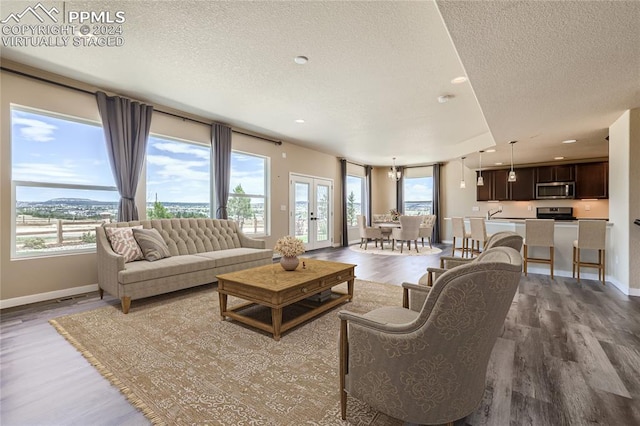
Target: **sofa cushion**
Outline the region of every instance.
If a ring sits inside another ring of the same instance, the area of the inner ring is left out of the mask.
[[[222,250],[203,253],[199,253],[195,256],[206,258],[215,261],[215,267],[221,267],[242,263],[255,261],[272,258],[272,250],[268,249],[238,248],[234,248],[232,249]]]
[[[124,270],[118,272],[118,281],[122,284],[128,284],[186,273],[215,268],[215,260],[201,256],[191,255],[183,255],[170,257],[151,262],[145,260],[127,263]],[[216,280],[215,273],[211,274],[211,283]]]
[[[139,229],[133,228],[133,234],[144,255],[144,258],[148,261],[154,261],[171,256],[169,249],[159,232],[155,229]]]
[[[125,263],[143,259],[144,256],[142,251],[133,235],[133,228],[141,229],[143,227],[142,226],[126,227],[105,227],[105,231],[108,239],[114,252],[123,256]]]

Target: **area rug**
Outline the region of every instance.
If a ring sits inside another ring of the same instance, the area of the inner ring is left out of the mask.
[[[374,243],[370,242],[365,251],[364,246],[361,249],[358,244],[348,246],[350,250],[358,253],[388,256],[427,256],[437,254],[443,251],[437,247],[429,248],[428,245],[422,248],[419,244],[419,252],[416,252],[412,245],[412,250],[407,250],[406,243],[402,253],[400,251],[399,242],[395,250],[391,250],[391,243],[384,243],[384,249],[380,249],[380,246],[376,247]]]
[[[338,311],[343,310],[364,313],[380,306],[401,304],[402,292],[401,287],[356,280],[354,302],[342,305],[283,334],[278,343],[267,334],[232,321],[220,319],[217,293],[213,285],[176,293],[135,301],[129,314],[124,315],[116,305],[58,318],[50,322],[95,368],[124,394],[153,424],[164,425],[386,425],[402,425],[400,421],[376,412],[357,400],[349,397],[346,423],[340,419],[339,406]],[[262,312],[256,307],[256,315],[268,315],[268,311]],[[237,299],[230,298],[229,305],[241,302]],[[346,285],[342,284],[340,290],[346,292]]]

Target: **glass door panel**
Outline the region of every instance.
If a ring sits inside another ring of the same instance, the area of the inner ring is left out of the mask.
[[[311,250],[330,246],[332,241],[332,219],[333,215],[332,208],[332,181],[324,179],[292,174],[290,190],[290,233],[303,241],[307,250]]]

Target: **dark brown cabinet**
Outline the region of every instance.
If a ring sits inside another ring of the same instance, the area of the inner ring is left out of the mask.
[[[515,201],[527,201],[535,199],[535,184],[536,168],[531,167],[529,168],[520,168],[514,169],[516,173],[516,182],[509,182],[509,199]]]
[[[565,165],[545,166],[536,168],[537,177],[536,178],[536,182],[540,183],[557,182],[566,182],[575,180],[575,164],[567,164]]]
[[[484,170],[482,174],[484,181],[484,186],[477,186],[477,201],[504,201],[509,200],[509,189],[507,181],[509,170]],[[478,176],[479,172],[475,174]]]
[[[593,198],[597,199],[604,198],[608,198],[608,162],[598,162],[596,163],[582,163],[576,164],[576,198],[581,199],[588,199]]]
[[[477,201],[528,201],[536,199],[535,193],[536,183],[561,182],[568,182],[575,181],[576,199],[594,198],[599,199],[608,197],[608,162],[583,163],[535,167],[515,168],[516,176],[516,182],[507,182],[509,169],[485,170],[481,173],[484,179],[484,186],[477,187]],[[480,172],[476,172],[477,177]]]

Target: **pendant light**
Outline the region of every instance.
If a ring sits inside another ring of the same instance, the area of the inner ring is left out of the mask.
[[[466,157],[462,157],[461,168],[461,175],[460,188],[466,188],[466,184],[464,178],[464,161]]]
[[[401,179],[402,173],[401,171],[397,169],[395,163],[396,157],[393,157],[393,164],[389,172],[388,173],[388,177],[393,180],[398,181]]]
[[[484,186],[484,180],[482,176],[482,153],[485,151],[479,151],[480,154],[479,159],[479,167],[480,167],[479,171],[479,175],[477,181],[477,186]]]
[[[516,175],[513,169],[513,145],[518,141],[512,141],[510,142],[511,148],[511,169],[508,176],[508,182],[515,182],[516,180]]]

